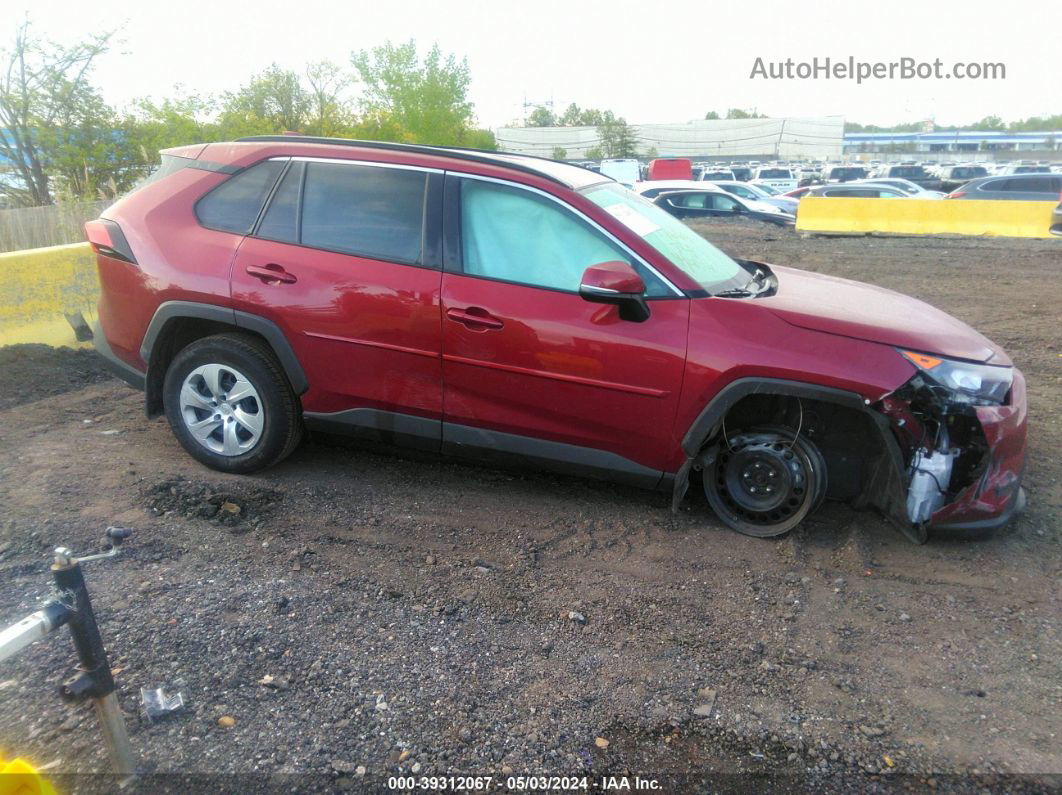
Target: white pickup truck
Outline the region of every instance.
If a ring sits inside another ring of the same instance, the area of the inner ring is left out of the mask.
[[[772,187],[784,193],[798,187],[799,177],[790,169],[785,167],[769,166],[761,166],[755,170],[752,181],[755,184],[760,184]]]

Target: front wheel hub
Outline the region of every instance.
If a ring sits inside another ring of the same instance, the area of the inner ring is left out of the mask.
[[[783,534],[799,524],[824,496],[826,483],[825,462],[814,443],[784,428],[741,432],[718,442],[707,451],[704,478],[705,493],[713,509],[726,524],[742,533],[763,537]]]

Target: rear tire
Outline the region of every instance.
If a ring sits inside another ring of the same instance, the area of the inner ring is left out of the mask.
[[[243,474],[261,470],[279,462],[293,451],[301,439],[302,428],[300,404],[270,347],[255,336],[237,333],[226,333],[203,338],[188,345],[175,356],[166,373],[163,386],[163,399],[166,416],[177,439],[192,457],[209,467],[224,472]]]
[[[799,525],[822,501],[826,492],[827,481],[825,461],[817,447],[804,436],[796,436],[791,429],[779,426],[767,426],[733,433],[726,439],[720,439],[708,450],[705,458],[712,462],[703,471],[703,484],[707,500],[719,518],[738,533],[764,538],[783,535]]]

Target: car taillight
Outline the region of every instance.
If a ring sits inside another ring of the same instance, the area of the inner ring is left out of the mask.
[[[955,199],[960,198],[965,195],[966,195],[966,191],[955,191],[948,194],[944,197],[950,199]]]
[[[89,242],[98,254],[133,264],[137,264],[136,260],[128,243],[119,225],[113,221],[101,218],[93,221],[86,222],[85,227],[86,234]]]

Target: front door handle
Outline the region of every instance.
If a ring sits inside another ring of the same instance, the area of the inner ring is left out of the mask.
[[[247,265],[246,272],[253,277],[258,278],[267,283],[274,284],[278,283],[289,284],[295,283],[297,279],[294,275],[288,272],[280,265],[273,263],[269,263],[263,266],[255,265]]]
[[[503,327],[503,321],[493,316],[485,310],[479,307],[470,307],[465,309],[450,308],[446,314],[449,319],[462,324],[471,330],[476,331],[497,330]]]

